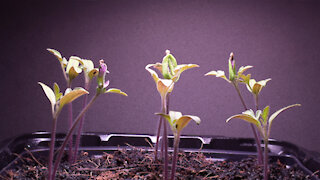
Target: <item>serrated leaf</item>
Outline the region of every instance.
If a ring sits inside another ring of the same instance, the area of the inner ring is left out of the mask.
[[[120,94],[125,96],[129,96],[127,94],[119,89],[113,88],[108,89],[105,93],[115,93]]]
[[[47,50],[55,56],[56,56],[56,57],[62,64],[63,59],[62,58],[61,53],[54,49],[47,48]]]
[[[54,107],[56,103],[56,98],[54,93],[52,89],[46,85],[40,82],[38,82],[39,86],[40,84],[42,88],[45,93],[45,94],[49,100],[51,104],[52,112],[53,114],[54,112]]]
[[[290,108],[297,106],[301,106],[301,104],[292,104],[294,105],[290,105],[283,108],[277,111],[270,116],[269,121],[269,128],[270,128],[273,121],[280,113]]]
[[[69,91],[66,90],[66,92],[64,96],[60,99],[60,103],[59,107],[60,109],[64,107],[63,106],[69,103],[70,103],[79,97],[85,94],[89,94],[89,92],[84,89],[80,87],[78,87],[73,90]]]
[[[227,119],[226,122],[228,122],[232,119],[241,119],[248,122],[253,124],[257,126],[259,129],[261,126],[261,124],[258,120],[251,116],[247,114],[239,114],[232,116]]]

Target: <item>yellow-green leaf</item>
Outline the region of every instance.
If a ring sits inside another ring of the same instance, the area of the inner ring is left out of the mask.
[[[205,74],[205,76],[209,75],[213,75],[217,77],[221,78],[225,80],[229,83],[231,83],[231,81],[225,76],[225,72],[221,70],[217,70],[219,71],[211,71]]]
[[[280,113],[290,108],[297,106],[301,106],[301,104],[292,104],[294,105],[290,105],[283,108],[277,111],[270,116],[269,121],[269,128],[270,128],[273,121]]]
[[[172,80],[166,79],[158,79],[157,85],[157,89],[162,98],[164,98],[165,97],[167,93],[171,92],[173,90],[174,84]]]
[[[42,88],[45,93],[51,104],[52,109],[52,113],[54,113],[54,107],[56,103],[56,98],[54,92],[51,88],[44,84],[40,82],[37,83],[40,84]]]
[[[253,117],[247,114],[239,114],[232,116],[225,121],[228,122],[232,119],[241,119],[248,122],[253,124],[257,126],[259,129],[261,126],[261,125],[259,121]]]
[[[263,124],[265,125],[267,121],[269,115],[269,111],[270,107],[268,106],[266,106],[263,111],[262,114]]]
[[[70,80],[73,80],[76,76],[77,78],[78,74],[82,72],[82,70],[79,65],[80,63],[81,58],[75,56],[71,56],[69,59],[69,61],[66,68],[66,72],[69,76]]]
[[[73,101],[79,97],[85,94],[89,94],[89,92],[84,89],[80,87],[76,88],[75,89],[70,91],[71,92],[66,91],[65,95],[60,99],[60,105],[59,107],[60,109],[65,105],[72,102]]]
[[[181,117],[176,121],[176,128],[178,132],[182,131],[182,129],[186,127],[189,123],[192,119],[193,120],[198,124],[200,124],[201,121],[199,117],[197,116],[187,115],[185,115]]]
[[[120,94],[125,96],[129,96],[127,94],[119,89],[113,88],[108,89],[105,93],[115,93]]]
[[[166,114],[160,113],[156,113],[154,114],[159,115],[163,117],[168,121],[171,128],[175,127],[173,126],[173,122],[170,116]]]
[[[172,79],[174,82],[178,81],[179,78],[182,72],[189,69],[196,67],[199,67],[199,65],[195,64],[180,64],[182,65],[177,65],[174,69],[174,77],[173,75]]]
[[[158,74],[153,70],[149,68],[152,67],[156,64],[148,64],[145,68],[151,75],[153,78],[156,84],[157,84],[157,83],[159,79]]]
[[[95,68],[91,70],[88,74],[88,76],[90,80],[94,78],[93,77],[97,76],[99,71],[98,68]]]
[[[62,95],[62,92],[61,94],[60,89],[57,83],[54,83],[54,92],[56,100],[57,102],[59,100]]]
[[[252,68],[254,67],[249,65],[247,66],[241,66],[238,71],[238,75],[241,75],[242,74],[247,70],[251,68]]]
[[[63,60],[61,55],[59,51],[58,53],[58,51],[53,49],[47,48],[47,50],[55,56],[56,56],[57,59],[62,63]]]

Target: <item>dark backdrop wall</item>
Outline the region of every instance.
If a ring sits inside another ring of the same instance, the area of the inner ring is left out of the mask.
[[[160,111],[160,97],[156,90],[154,82],[149,74],[144,68],[147,64],[161,61],[166,49],[170,49],[180,64],[187,63],[197,63],[201,66],[183,73],[171,96],[170,105],[171,109],[181,111],[185,114],[198,115],[202,120],[201,126],[191,125],[184,130],[183,134],[194,135],[218,135],[234,137],[251,137],[251,132],[247,123],[239,120],[226,124],[225,120],[230,116],[242,111],[241,104],[232,86],[221,79],[203,76],[210,70],[227,70],[227,60],[230,52],[234,52],[237,65],[254,65],[250,72],[257,80],[273,78],[262,91],[260,101],[262,106],[270,105],[272,112],[290,104],[301,103],[302,107],[292,109],[280,115],[273,124],[271,138],[288,141],[312,150],[320,151],[319,135],[320,117],[319,108],[320,98],[319,93],[320,22],[320,1],[157,1],[137,0],[103,1],[55,2],[27,1],[5,4],[1,13],[1,85],[0,138],[3,139],[36,131],[49,131],[52,123],[49,102],[37,82],[40,81],[50,85],[57,81],[65,90],[65,84],[57,58],[47,52],[45,48],[53,48],[59,50],[67,58],[72,55],[91,59],[97,64],[100,59],[105,60],[111,73],[106,77],[110,80],[110,87],[117,87],[128,93],[128,97],[111,94],[101,97],[88,112],[85,127],[85,132],[101,132],[151,134],[155,132],[158,119],[153,113]],[[68,110],[64,109],[58,122],[58,132],[67,131],[66,114]],[[251,95],[242,87],[243,93],[248,105],[254,107]],[[73,82],[77,87],[83,83],[80,77]],[[74,102],[76,108],[81,106],[81,99]],[[75,110],[75,116],[80,110]]]

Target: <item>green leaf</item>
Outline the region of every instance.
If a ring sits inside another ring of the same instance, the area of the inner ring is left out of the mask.
[[[105,93],[115,93],[120,94],[125,96],[129,96],[127,94],[119,89],[113,88],[108,89]]]
[[[76,88],[75,89],[70,91],[69,89],[71,88],[69,88],[67,89],[65,94],[60,100],[60,105],[59,107],[60,109],[64,107],[63,106],[69,103],[70,103],[79,97],[85,94],[89,94],[89,92],[84,89],[80,87]]]
[[[270,128],[273,121],[280,113],[290,108],[297,106],[301,106],[301,104],[292,104],[294,105],[290,105],[283,108],[277,111],[270,116],[269,121],[269,128]]]
[[[54,113],[54,107],[56,103],[56,98],[54,93],[52,89],[46,85],[40,82],[37,83],[40,84],[42,88],[45,93],[51,104],[52,109],[52,113]]]
[[[165,56],[164,57],[162,63],[162,69],[163,77],[166,79],[172,79],[172,78],[174,75],[174,69],[177,65],[177,62],[173,55],[169,53]]]
[[[62,94],[60,91],[60,89],[57,83],[54,83],[54,93],[56,98],[56,102],[57,101],[61,98]]]
[[[269,115],[269,111],[270,107],[268,106],[266,106],[263,111],[262,114],[263,123],[265,126]]]
[[[232,116],[227,119],[226,122],[228,122],[232,119],[241,119],[248,122],[253,124],[257,126],[259,128],[261,127],[261,123],[256,119],[250,115],[246,114],[239,114]]]
[[[56,57],[60,62],[61,64],[63,60],[63,59],[60,53],[61,52],[57,52],[59,51],[53,49],[47,48],[47,50],[55,56],[56,56]]]

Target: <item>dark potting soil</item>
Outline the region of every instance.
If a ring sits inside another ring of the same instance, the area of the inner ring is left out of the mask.
[[[68,157],[64,157],[64,161],[60,166],[56,175],[56,179],[80,180],[84,179],[95,179],[99,180],[108,179],[162,179],[162,175],[163,166],[162,161],[154,161],[154,153],[141,149],[134,148],[130,150],[121,149],[112,153],[105,153],[101,156],[91,156],[86,152],[81,152],[79,159],[76,163],[70,164],[65,161]],[[263,179],[263,170],[262,166],[258,166],[255,158],[251,157],[240,161],[216,161],[208,160],[203,153],[199,152],[188,153],[180,152],[178,156],[176,179],[186,180],[209,179]],[[12,169],[8,170],[0,176],[1,179],[46,179],[47,174],[46,159],[36,158],[29,154],[27,157],[20,157],[15,163],[17,166]],[[305,174],[296,166],[288,168],[279,161],[270,164],[269,180],[275,179],[279,180],[294,179],[311,179],[311,176]]]

